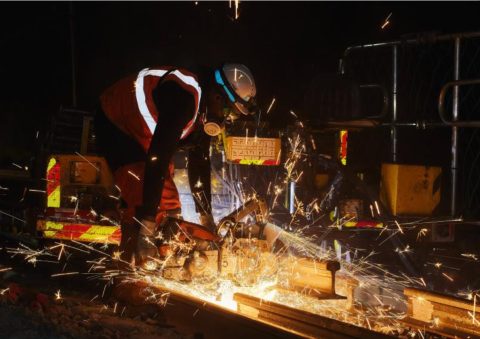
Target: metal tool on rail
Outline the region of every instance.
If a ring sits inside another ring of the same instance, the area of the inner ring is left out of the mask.
[[[479,321],[479,315],[476,309],[476,295],[473,291],[473,297],[469,300],[431,291],[414,288],[404,288],[404,294],[407,300],[407,315],[402,321],[406,326],[414,329],[418,329],[425,332],[425,336],[439,336],[447,338],[480,338]]]
[[[336,261],[329,260],[321,261],[290,255],[281,245],[279,239],[283,229],[267,221],[268,213],[265,202],[259,199],[251,199],[225,217],[219,222],[215,233],[200,225],[175,218],[167,217],[161,226],[165,233],[174,240],[169,242],[172,251],[167,257],[162,273],[165,278],[183,281],[187,281],[220,277],[229,279],[242,286],[251,286],[262,280],[271,280],[276,282],[276,288],[292,290],[301,290],[307,294],[309,290],[312,296],[320,298],[342,298],[335,294],[335,274],[340,268],[340,264]]]

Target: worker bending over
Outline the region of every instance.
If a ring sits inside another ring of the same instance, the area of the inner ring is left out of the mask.
[[[114,181],[121,191],[121,196],[126,205],[122,218],[122,240],[121,247],[124,252],[123,259],[130,261],[132,254],[136,252],[136,263],[142,263],[150,256],[156,255],[157,249],[153,246],[156,227],[166,215],[180,216],[181,210],[178,191],[172,179],[174,171],[172,157],[179,146],[188,148],[188,173],[190,186],[202,225],[214,228],[211,210],[210,166],[209,153],[210,137],[220,135],[225,120],[256,113],[254,100],[256,88],[252,74],[245,65],[228,63],[217,68],[194,73],[182,68],[169,67],[146,68],[137,73],[120,80],[104,91],[100,98],[100,106],[96,115],[96,124],[98,144],[114,173]]]

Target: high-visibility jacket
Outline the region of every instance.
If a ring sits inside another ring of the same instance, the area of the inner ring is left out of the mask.
[[[198,115],[199,105],[201,97],[201,88],[195,75],[184,69],[167,66],[153,69],[145,68],[138,73],[125,78],[119,81],[104,91],[100,98],[102,108],[109,120],[125,133],[135,139],[144,149],[147,153],[159,116],[163,112],[158,112],[154,102],[152,93],[160,81],[174,81],[184,89],[193,95],[195,102],[195,112],[192,112],[192,118],[183,129],[181,139],[183,139],[191,133],[193,129]]]

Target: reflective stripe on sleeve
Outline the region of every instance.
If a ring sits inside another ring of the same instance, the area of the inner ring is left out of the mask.
[[[154,117],[148,108],[146,101],[146,97],[144,89],[144,76],[154,76],[161,77],[167,73],[167,70],[151,70],[146,68],[140,71],[135,82],[135,93],[138,107],[143,119],[148,127],[152,135],[153,135],[157,123]],[[185,84],[194,88],[197,93],[195,112],[194,118],[188,123],[186,128],[182,131],[182,139],[187,134],[193,126],[198,114],[199,104],[201,96],[201,89],[198,83],[194,77],[183,74],[180,70],[176,70],[170,73],[170,74],[174,75]]]
[[[160,77],[164,75],[168,71],[158,70],[149,70],[147,68],[140,71],[135,82],[135,91],[138,107],[140,112],[152,135],[153,135],[156,126],[156,122],[153,116],[149,110],[147,106],[145,94],[144,89],[144,77],[148,75],[154,75]]]

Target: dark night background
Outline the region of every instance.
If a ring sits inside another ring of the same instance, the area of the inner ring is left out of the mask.
[[[313,76],[319,73],[337,71],[339,57],[348,45],[397,39],[406,34],[427,31],[449,33],[477,30],[479,25],[480,4],[465,2],[240,2],[238,20],[234,20],[234,9],[229,7],[228,1],[216,2],[175,2],[1,2],[0,7],[0,115],[1,119],[0,138],[2,158],[20,161],[28,156],[34,144],[36,131],[46,128],[51,115],[62,106],[72,106],[71,45],[69,11],[73,5],[74,44],[78,93],[77,108],[92,111],[100,92],[119,78],[148,66],[163,64],[187,65],[196,63],[214,65],[226,60],[243,62],[250,67],[256,77],[260,107],[266,109],[274,96],[278,102],[269,117],[286,124],[291,117],[287,112],[292,109],[301,114],[301,100]],[[390,12],[390,24],[383,31],[380,27]]]
[[[454,33],[480,31],[480,2],[362,2],[240,1],[239,18],[235,20],[234,2],[225,1],[131,2],[58,1],[52,2],[0,2],[0,172],[22,172],[28,179],[15,178],[6,184],[0,179],[0,188],[8,186],[7,202],[0,201],[1,208],[23,219],[27,213],[36,216],[37,209],[28,206],[22,179],[31,188],[46,189],[45,170],[38,164],[46,160],[44,142],[52,117],[63,107],[72,107],[72,46],[75,65],[77,104],[78,110],[93,111],[103,90],[124,76],[155,65],[187,66],[198,64],[215,66],[225,61],[244,63],[251,69],[256,81],[259,105],[265,112],[274,97],[277,102],[268,116],[272,125],[284,127],[293,123],[292,110],[305,120],[318,118],[304,110],[304,98],[316,75],[337,72],[340,58],[349,45],[397,40],[422,32]],[[425,240],[417,243],[420,224],[411,229],[412,261],[436,291],[455,291],[460,287],[479,293],[478,260],[459,256],[459,252],[479,254],[480,235],[478,222],[456,231],[455,241],[432,245]],[[410,61],[401,64],[399,99],[399,121],[438,119],[436,103],[440,86],[451,79],[452,46],[439,48],[427,42],[421,63],[410,57],[408,48],[401,49],[401,56]],[[451,140],[451,128],[399,129],[399,163],[442,167],[442,202],[433,217],[449,216]],[[459,206],[457,215],[480,221],[480,128],[460,130]],[[380,163],[390,161],[390,128],[374,128],[364,131],[349,132],[348,166],[365,175],[365,182],[378,190],[380,179]],[[372,260],[388,267],[395,273],[401,247],[380,238],[384,228],[373,242],[370,233],[329,232],[336,227],[330,227],[318,238],[343,236],[346,244],[368,253],[371,247],[378,255]],[[480,37],[472,44],[462,45],[462,54],[478,61],[465,67],[463,76],[480,79]],[[466,96],[470,109],[461,119],[480,120],[480,85]],[[389,53],[382,65],[371,59],[372,75],[385,75],[385,85],[391,86],[388,69],[392,59]],[[83,280],[66,280],[62,292],[81,290],[95,291]],[[267,177],[265,167],[251,166],[254,180],[260,182]],[[438,260],[456,281],[452,285],[434,263]],[[0,231],[17,225],[7,214],[2,220]],[[330,141],[318,144],[320,149],[332,146],[339,138],[330,131]],[[39,283],[38,279],[19,273],[23,283]],[[47,284],[53,290],[58,283],[49,275],[40,286]],[[43,195],[34,194],[29,198],[43,208]],[[17,319],[23,332],[31,323],[29,310],[28,322]],[[14,317],[10,314],[3,317],[6,331]],[[15,168],[14,163],[30,167],[29,172]],[[425,75],[418,72],[431,62],[431,67]],[[390,12],[390,25],[380,29]],[[94,297],[85,312],[96,314],[91,303]],[[391,275],[386,274],[384,283],[392,283]],[[72,317],[78,326],[76,305]],[[387,308],[380,300],[382,317]],[[6,248],[3,242],[1,255],[7,255]],[[170,325],[154,325],[170,330]],[[435,60],[437,50],[442,54]],[[433,95],[426,99],[425,92]]]

